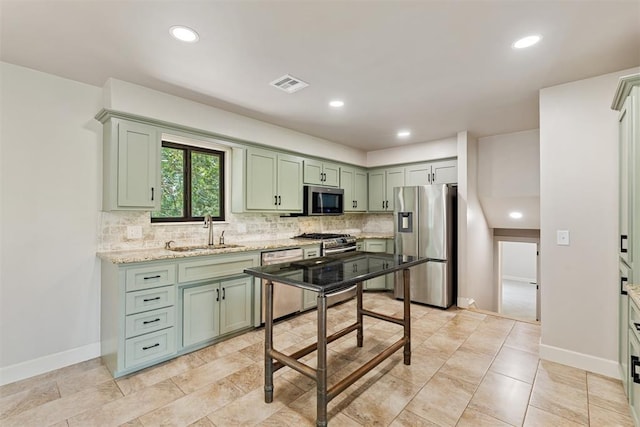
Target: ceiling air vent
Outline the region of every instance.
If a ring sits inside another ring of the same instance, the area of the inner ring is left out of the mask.
[[[270,85],[280,89],[288,93],[293,93],[310,85],[309,84],[297,78],[287,74],[271,82]]]

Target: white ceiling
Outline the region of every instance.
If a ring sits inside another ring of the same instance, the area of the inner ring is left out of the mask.
[[[232,1],[0,0],[0,60],[102,87],[108,77],[128,81],[368,151],[449,137],[464,129],[479,137],[538,128],[538,89],[640,65],[640,1],[285,1]],[[309,83],[310,87],[290,95],[268,85],[287,72]],[[168,28],[181,23],[199,31],[200,41],[195,44],[183,44],[169,37]],[[545,37],[539,45],[520,52],[509,47],[516,38],[538,32]],[[330,109],[327,101],[340,97],[347,104],[340,110]],[[401,128],[412,129],[411,137],[400,141],[394,134]]]

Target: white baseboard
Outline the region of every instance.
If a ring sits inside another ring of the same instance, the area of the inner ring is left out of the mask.
[[[64,367],[100,356],[100,342],[91,344],[38,358],[0,368],[0,385],[4,385]]]
[[[574,367],[616,379],[621,379],[618,362],[614,360],[609,360],[556,347],[547,345],[540,343],[539,348],[540,358],[554,362]]]
[[[475,301],[473,298],[459,297],[457,299],[457,307],[466,309],[471,308],[476,308]]]

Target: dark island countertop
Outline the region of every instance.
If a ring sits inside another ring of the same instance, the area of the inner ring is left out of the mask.
[[[413,256],[365,252],[348,252],[340,254],[328,255],[323,257],[250,268],[243,271],[247,274],[269,280],[317,292],[322,295],[330,295],[349,288],[358,283],[375,277],[411,267],[429,261],[429,258],[421,258]]]

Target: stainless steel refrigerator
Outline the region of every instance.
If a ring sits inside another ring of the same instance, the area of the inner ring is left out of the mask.
[[[457,284],[456,263],[457,247],[456,243],[457,237],[456,229],[457,219],[456,207],[457,187],[452,184],[394,187],[395,210],[394,214],[395,232],[395,254],[429,257],[429,261],[412,268],[410,274],[410,283],[411,301],[422,303],[443,308],[451,306],[455,301]],[[395,298],[403,299],[402,272],[396,272],[394,294]]]

